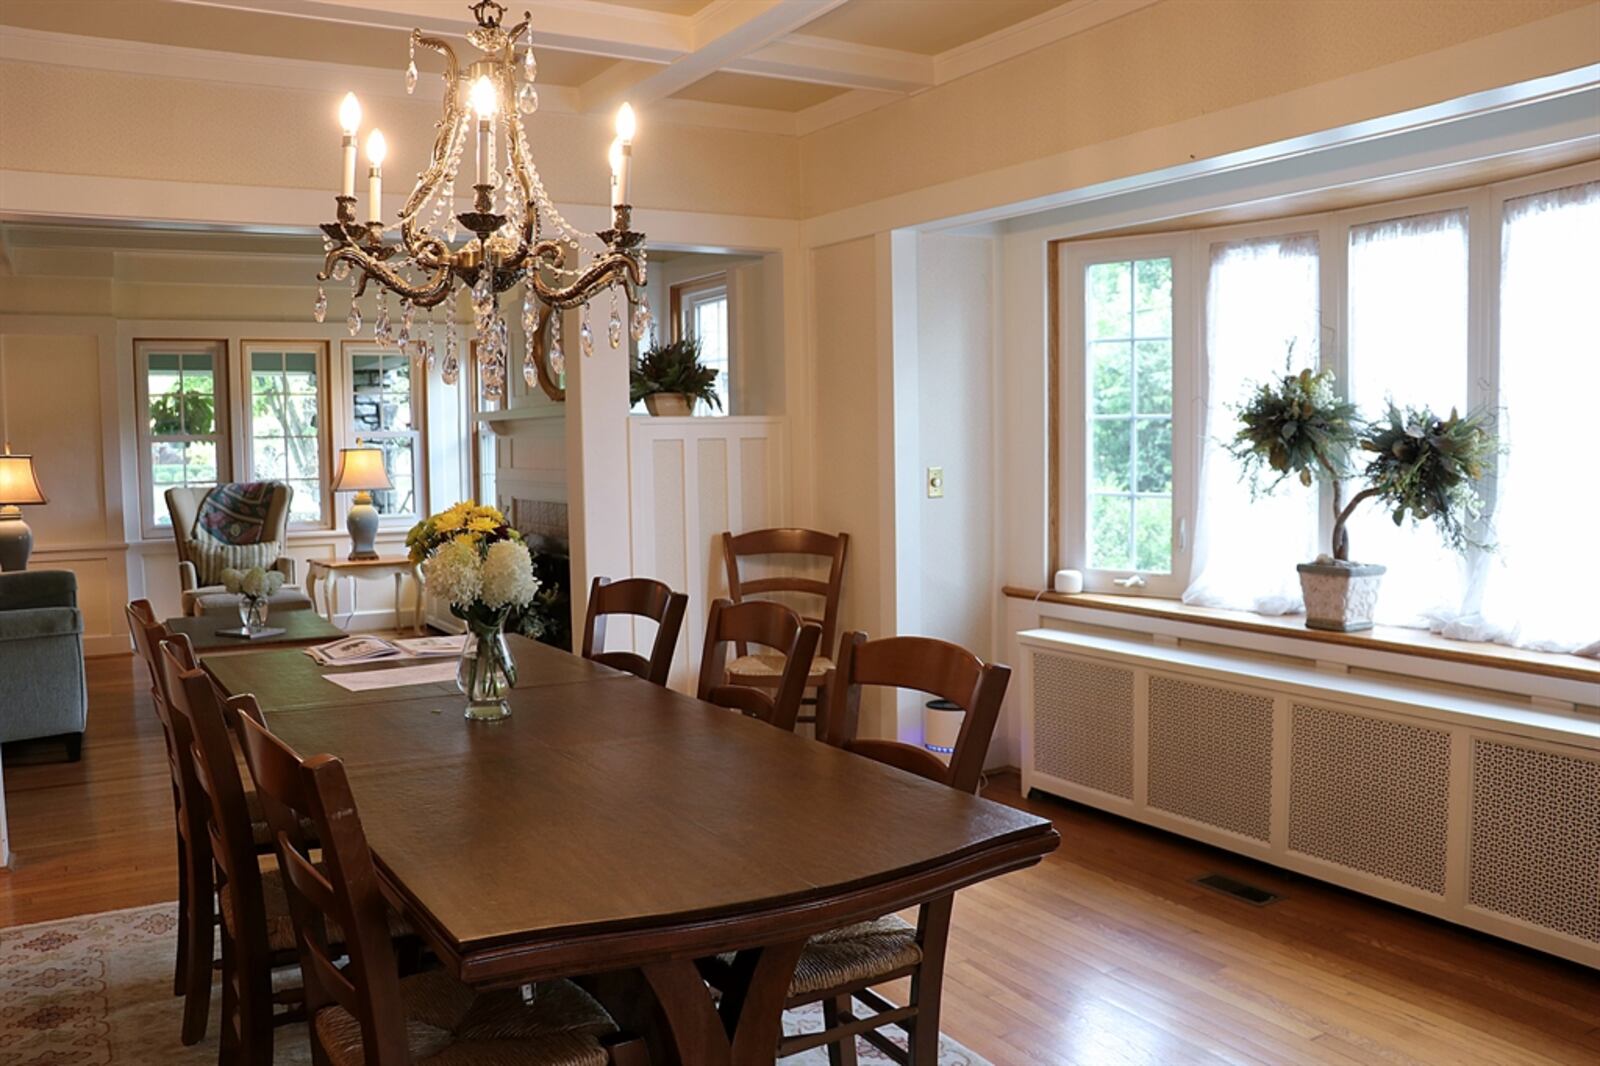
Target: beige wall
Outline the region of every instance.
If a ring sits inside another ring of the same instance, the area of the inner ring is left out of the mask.
[[[0,62],[0,169],[211,184],[337,191],[339,162],[338,96],[324,92],[242,85],[19,62]],[[793,219],[799,211],[798,144],[793,137],[662,123],[643,128],[634,149],[635,203],[641,207]],[[612,136],[609,117],[541,111],[527,120],[528,132],[550,196],[564,203],[605,204],[610,189],[606,150]],[[392,182],[393,209],[431,149],[439,98],[420,89],[416,98],[366,96],[366,128],[383,127],[390,147]]]
[[[1589,12],[1572,43],[1570,66],[1594,61],[1600,49],[1600,4],[1571,0],[1169,0],[802,138],[805,218],[1135,134],[1375,68],[1579,8]],[[1452,78],[1415,81],[1374,109],[1355,96],[1341,114],[1305,115],[1303,132],[1398,111],[1548,73],[1542,57],[1507,51],[1495,65],[1455,70]],[[1207,155],[1291,135],[1289,131],[1245,130],[1230,148],[1208,147]],[[1165,166],[1191,158],[1192,144],[1173,142]]]

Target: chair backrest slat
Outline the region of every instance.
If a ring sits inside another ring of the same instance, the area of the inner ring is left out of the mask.
[[[976,792],[1010,676],[1009,667],[984,662],[960,646],[934,638],[909,636],[869,641],[864,633],[852,632],[842,638],[834,680],[829,684],[829,704],[825,737],[829,742],[967,792]],[[862,685],[910,689],[950,701],[966,711],[948,767],[924,749],[894,741],[857,739],[860,691]]]
[[[359,1021],[367,1066],[405,1066],[409,1061],[396,958],[389,932],[388,909],[343,764],[331,755],[318,755],[304,761],[257,720],[246,716],[240,726],[245,756],[263,798],[286,880],[306,984],[307,1008],[310,1013],[336,1002]],[[340,969],[324,935],[328,921],[339,923],[350,965]],[[314,866],[299,826],[308,821],[321,847],[322,867]]]
[[[738,604],[721,597],[711,604],[698,689],[699,698],[759,718],[789,732],[793,730],[821,632],[819,624],[805,622],[791,609],[772,601],[754,601]],[[727,645],[732,642],[742,649],[753,643],[769,648],[785,656],[784,669],[773,693],[747,686],[727,684]]]
[[[747,597],[783,593],[807,595],[821,599],[819,654],[832,656],[837,631],[844,570],[850,536],[845,533],[831,534],[799,528],[773,528],[735,534],[726,531],[723,535],[723,551],[727,573],[729,598],[736,604],[745,602]],[[748,578],[741,573],[741,558],[774,555],[796,555],[816,557],[827,561],[829,571],[827,581],[801,576],[768,576]],[[739,655],[747,654],[746,647],[738,646]]]
[[[632,673],[657,685],[666,686],[669,677],[688,597],[661,582],[644,578],[633,578],[616,581],[597,576],[591,584],[582,647],[582,657]],[[606,619],[612,615],[630,615],[648,618],[657,623],[657,631],[649,658],[632,652],[605,651]]]

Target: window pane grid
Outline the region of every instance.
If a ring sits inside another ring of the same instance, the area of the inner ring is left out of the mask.
[[[1086,267],[1085,339],[1090,350],[1088,442],[1090,491],[1087,513],[1090,568],[1169,572],[1171,567],[1171,423],[1172,337],[1171,258],[1094,263]]]
[[[163,494],[173,487],[208,487],[218,481],[218,453],[223,439],[218,408],[217,354],[207,351],[142,351],[146,406],[142,414],[146,443],[143,452],[149,488],[147,521],[151,526],[171,528],[171,519]]]
[[[381,449],[392,489],[372,492],[374,508],[383,516],[409,516],[419,513],[417,458],[420,454],[420,433],[416,428],[414,386],[410,361],[402,352],[360,351],[351,356],[352,394],[351,414],[356,445]]]
[[[322,465],[320,391],[316,352],[256,350],[249,352],[250,467],[254,478],[282,481],[293,489],[290,522],[303,525],[320,525],[324,520]]]

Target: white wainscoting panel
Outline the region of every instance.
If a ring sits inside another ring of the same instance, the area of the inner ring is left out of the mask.
[[[692,693],[696,680],[710,602],[727,591],[720,544],[720,534],[784,525],[789,518],[785,419],[761,416],[654,418],[640,416],[629,418],[630,492],[633,575],[659,579],[690,596],[671,679],[672,687]],[[653,623],[640,622],[632,635],[634,648],[647,648],[654,635]],[[610,646],[615,648],[625,627],[618,626]]]

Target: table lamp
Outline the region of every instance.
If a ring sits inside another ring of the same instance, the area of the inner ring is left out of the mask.
[[[393,489],[385,466],[383,450],[374,447],[341,448],[339,466],[333,486],[334,491],[355,491],[356,495],[347,518],[347,528],[352,544],[349,560],[369,560],[378,558],[375,541],[379,526],[379,514],[372,504],[371,491]]]
[[[33,541],[31,530],[23,519],[19,505],[40,505],[48,502],[37,479],[32,456],[27,454],[13,454],[7,441],[0,462],[0,571],[25,571]]]

